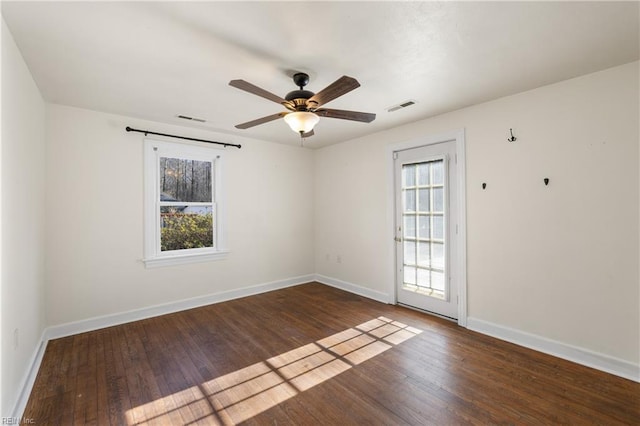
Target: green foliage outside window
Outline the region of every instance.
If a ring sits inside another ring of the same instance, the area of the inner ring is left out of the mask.
[[[213,218],[211,213],[203,214],[167,213],[161,213],[162,222],[161,233],[161,250],[166,251],[196,248],[213,247]]]

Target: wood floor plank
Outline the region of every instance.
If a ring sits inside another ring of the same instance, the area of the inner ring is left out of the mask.
[[[109,329],[109,333],[105,350],[105,360],[107,383],[107,390],[109,401],[109,411],[110,425],[126,424],[126,413],[131,407],[130,401],[131,395],[128,387],[127,380],[122,358],[122,352],[124,345],[124,335],[123,328],[127,325],[120,327],[113,327]]]
[[[58,425],[224,425],[240,422],[247,425],[287,424],[396,425],[577,424],[640,425],[640,384],[461,328],[450,322],[401,307],[387,305],[316,283],[312,283],[50,341],[46,351],[24,414],[39,424]]]
[[[105,355],[105,345],[104,341],[106,333],[104,330],[99,330],[91,334],[94,334],[96,340],[95,355],[96,358],[95,371],[87,373],[95,375],[96,385],[96,406],[97,410],[96,415],[96,425],[110,425],[109,414],[109,401],[107,391],[107,381]]]

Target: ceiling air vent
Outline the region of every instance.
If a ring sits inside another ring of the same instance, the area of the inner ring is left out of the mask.
[[[388,108],[387,111],[389,112],[393,112],[407,107],[415,104],[417,102],[413,100],[409,100],[402,103]]]
[[[203,123],[207,121],[206,120],[198,118],[191,117],[183,115],[177,115],[177,119],[178,118],[186,120],[199,122]]]

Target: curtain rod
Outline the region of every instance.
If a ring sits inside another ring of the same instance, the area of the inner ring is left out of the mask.
[[[140,130],[131,128],[127,126],[125,129],[128,132],[137,132],[145,134],[145,136],[149,134],[168,137],[176,138],[194,141],[223,145],[224,147],[231,146],[236,147],[240,149],[242,145],[236,144],[220,142],[201,139],[187,137],[161,133],[154,132],[146,130]]]

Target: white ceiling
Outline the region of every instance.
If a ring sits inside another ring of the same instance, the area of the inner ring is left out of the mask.
[[[639,59],[639,2],[300,2],[2,2],[2,13],[46,101],[221,132],[233,140],[234,134],[295,145],[300,141],[281,119],[247,130],[235,130],[234,125],[284,110],[280,105],[228,86],[230,79],[243,79],[281,96],[296,88],[290,77],[294,71],[305,71],[312,77],[307,89],[317,92],[344,74],[359,79],[361,87],[325,105],[329,108],[354,110],[377,113],[375,122],[365,123],[323,118],[305,145],[311,147],[326,146],[438,114]],[[415,105],[389,114],[387,108],[411,99]],[[204,125],[175,118],[180,114],[208,120]]]

